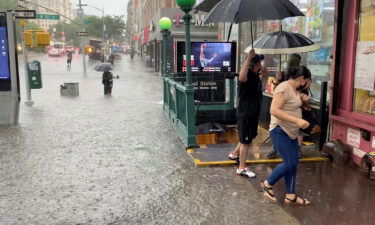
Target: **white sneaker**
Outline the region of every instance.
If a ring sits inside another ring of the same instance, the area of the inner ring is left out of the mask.
[[[228,156],[228,158],[232,160],[239,161],[239,156],[235,155],[232,153],[231,152]]]
[[[256,174],[249,170],[247,169],[249,168],[245,168],[243,169],[237,169],[236,173],[239,175],[244,176],[248,176],[246,177],[252,178],[256,177]]]

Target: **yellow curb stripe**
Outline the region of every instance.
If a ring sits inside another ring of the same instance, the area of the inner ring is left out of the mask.
[[[210,161],[202,162],[201,160],[192,158],[194,161],[196,165],[197,166],[201,167],[206,166],[212,166],[227,165],[231,165],[238,164],[234,161]],[[260,159],[256,160],[247,160],[246,163],[251,164],[271,163],[278,163],[282,162],[282,159]],[[316,162],[327,161],[328,159],[329,158],[321,157],[312,157],[308,158],[300,159],[300,162]]]

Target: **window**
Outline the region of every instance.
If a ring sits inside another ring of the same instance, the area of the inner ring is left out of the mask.
[[[354,85],[354,98],[353,105],[354,111],[367,114],[375,115],[375,69],[373,65],[375,65],[375,0],[362,0],[360,9],[357,46],[355,70]]]
[[[312,95],[311,98],[320,101],[321,82],[330,82],[332,48],[333,44],[334,24],[335,0],[290,0],[307,16],[303,17],[297,17],[287,18],[282,21],[282,29],[285,31],[299,33],[307,37],[320,46],[319,51],[304,53],[299,53],[302,58],[302,64],[308,67],[312,74],[312,78],[313,82],[311,88]],[[280,29],[280,21],[260,21],[253,28],[255,33],[254,40],[269,33],[281,30]],[[279,62],[280,60],[278,55],[268,55],[266,58],[266,66],[274,73],[279,70]],[[281,58],[282,67],[285,67],[288,57],[284,54]],[[270,78],[269,84],[272,80]],[[268,91],[270,92],[271,87]]]

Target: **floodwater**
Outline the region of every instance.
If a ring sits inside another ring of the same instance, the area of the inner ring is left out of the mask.
[[[173,129],[163,115],[162,108],[162,78],[152,73],[137,58],[132,63],[128,57],[115,64],[114,75],[119,75],[120,79],[115,79],[112,97],[103,97],[103,87],[101,83],[101,74],[92,70],[94,63],[89,63],[88,78],[82,78],[80,60],[77,55],[73,60],[71,69],[67,70],[64,58],[50,59],[44,56],[34,56],[42,61],[43,89],[32,91],[34,106],[30,107],[25,106],[24,82],[21,76],[21,87],[22,99],[19,126],[0,126],[0,225],[27,224],[88,224],[258,224],[298,224],[297,220],[286,212],[278,205],[265,202],[261,193],[245,179],[234,175],[235,167],[217,168],[196,168],[187,154]],[[75,98],[60,97],[60,85],[70,81],[79,82],[80,96]]]

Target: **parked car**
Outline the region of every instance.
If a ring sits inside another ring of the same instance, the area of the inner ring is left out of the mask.
[[[62,49],[50,48],[52,49],[48,50],[48,56],[51,57],[60,57],[64,55],[64,51],[60,50]]]
[[[65,48],[66,52],[76,53],[76,51],[74,47],[72,46],[66,46]]]

